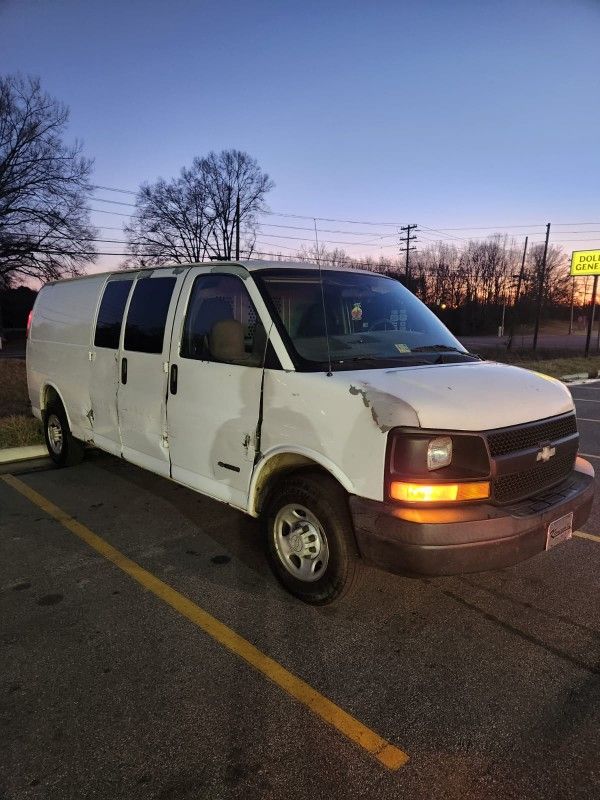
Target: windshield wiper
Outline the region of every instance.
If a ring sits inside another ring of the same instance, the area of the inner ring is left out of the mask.
[[[365,364],[367,363],[377,369],[383,369],[398,363],[408,366],[415,366],[426,365],[430,363],[422,358],[415,359],[411,353],[400,354],[394,355],[377,357],[361,355],[334,360],[333,364],[340,365],[346,365],[358,363]]]
[[[459,353],[463,355],[471,355],[468,351],[451,346],[443,344],[433,344],[431,345],[421,346],[412,348],[412,352],[454,352]]]
[[[335,359],[334,363],[339,364],[360,362],[364,362],[379,363],[381,359],[371,356],[360,355],[358,356],[346,357],[339,359]]]

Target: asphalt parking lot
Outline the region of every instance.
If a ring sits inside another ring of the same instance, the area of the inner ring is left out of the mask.
[[[217,503],[111,457],[92,451],[82,465],[67,470],[37,469],[0,482],[0,798],[215,798],[521,798],[598,798],[600,792],[600,494],[583,535],[516,567],[491,573],[427,580],[401,578],[370,569],[361,592],[340,607],[314,609],[295,601],[277,586],[264,561],[257,523]],[[574,387],[583,452],[600,472],[600,382]]]

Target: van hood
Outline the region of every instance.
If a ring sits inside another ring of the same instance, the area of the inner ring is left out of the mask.
[[[397,426],[416,426],[436,429],[478,431],[500,428],[542,419],[572,411],[574,407],[570,392],[560,381],[545,375],[520,368],[494,362],[477,362],[335,373],[336,380],[350,381],[349,392],[360,397],[364,405],[370,407],[373,419],[383,432]]]

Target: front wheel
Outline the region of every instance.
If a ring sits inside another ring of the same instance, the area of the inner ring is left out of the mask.
[[[273,572],[288,591],[305,602],[317,605],[325,605],[339,600],[356,586],[361,567],[354,538],[352,523],[345,494],[339,485],[328,476],[315,473],[300,473],[283,479],[268,499],[264,517],[266,530],[268,556]]]
[[[82,461],[84,456],[84,445],[72,436],[63,406],[59,401],[53,401],[48,404],[44,414],[44,432],[47,449],[54,464],[59,467],[76,465]]]

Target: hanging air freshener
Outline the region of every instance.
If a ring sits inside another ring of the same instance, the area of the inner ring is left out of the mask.
[[[360,302],[356,302],[353,306],[351,312],[351,316],[352,320],[357,321],[361,321],[363,314],[362,307]]]

